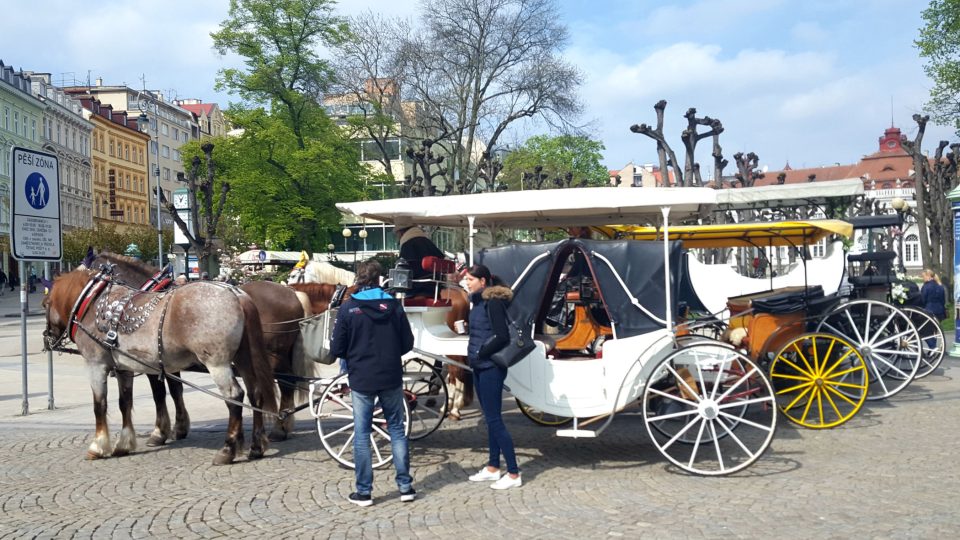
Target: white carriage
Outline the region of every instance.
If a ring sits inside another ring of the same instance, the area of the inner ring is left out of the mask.
[[[403,217],[423,226],[467,227],[471,262],[483,262],[513,288],[515,296],[509,308],[511,316],[530,332],[538,347],[509,371],[505,387],[530,410],[572,419],[572,425],[556,431],[559,437],[599,437],[616,413],[639,403],[646,431],[660,452],[675,465],[694,474],[721,475],[739,471],[756,461],[770,445],[777,421],[773,390],[766,376],[753,360],[724,345],[711,342],[678,346],[674,328],[681,247],[678,242],[606,241],[571,239],[545,243],[520,243],[474,251],[476,227],[487,227],[494,235],[503,228],[549,228],[653,222],[668,230],[670,221],[689,220],[710,212],[717,203],[717,191],[705,188],[613,190],[607,187],[511,192],[337,204],[341,212],[389,223]],[[446,411],[446,391],[437,364],[452,362],[450,356],[466,356],[467,338],[450,331],[444,324],[445,306],[407,307],[417,344],[408,357],[407,382],[420,385],[411,402],[411,423],[421,436],[437,428]],[[546,312],[570,257],[585,257],[590,272],[584,289],[572,292],[589,327],[575,337],[589,346],[569,345],[569,336],[546,335]],[[340,462],[349,465],[352,428],[345,378],[326,386],[311,405],[326,449]],[[375,464],[389,462],[389,444],[385,429],[374,428]],[[424,411],[436,417],[433,423],[424,422]],[[590,311],[607,319],[599,323]],[[557,348],[558,339],[568,345]]]

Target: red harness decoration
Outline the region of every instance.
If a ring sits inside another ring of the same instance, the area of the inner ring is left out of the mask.
[[[75,341],[75,336],[77,329],[77,324],[85,315],[89,308],[91,303],[95,300],[108,284],[108,280],[100,279],[95,278],[84,290],[74,307],[69,318],[68,327],[67,329],[71,340]]]
[[[157,272],[153,277],[148,280],[140,287],[140,291],[147,292],[159,292],[164,290],[173,282],[168,275],[168,268],[164,268]]]

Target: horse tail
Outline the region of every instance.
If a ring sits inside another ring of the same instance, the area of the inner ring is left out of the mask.
[[[238,355],[238,367],[244,367],[253,377],[253,388],[248,388],[259,401],[259,407],[271,413],[275,413],[279,410],[273,373],[269,363],[259,313],[251,298],[244,292],[237,290],[237,297],[244,314],[244,330]]]

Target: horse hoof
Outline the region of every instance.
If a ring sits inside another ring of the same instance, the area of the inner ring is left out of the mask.
[[[233,453],[225,449],[221,449],[215,456],[213,461],[213,465],[225,465],[232,464],[234,460],[234,457]]]
[[[279,442],[287,440],[288,436],[286,432],[277,430],[279,431],[271,431],[268,436],[268,440],[271,442]]]
[[[173,439],[176,440],[182,440],[188,437],[189,430],[179,430],[174,433]]]
[[[87,451],[86,455],[86,459],[89,460],[95,460],[104,459],[110,456],[108,456],[90,451]]]
[[[458,421],[462,418],[459,412],[452,410],[448,412],[447,416],[453,420]]]
[[[115,449],[113,452],[112,456],[115,457],[121,457],[126,456],[130,454],[130,451],[125,449]]]
[[[163,436],[155,436],[151,435],[146,442],[146,446],[151,447],[156,447],[165,445],[167,439]]]
[[[248,453],[248,460],[252,461],[260,459],[264,457],[264,449],[256,449],[252,448]]]

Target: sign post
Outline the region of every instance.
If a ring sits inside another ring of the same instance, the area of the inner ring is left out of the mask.
[[[954,258],[953,262],[954,268],[953,290],[951,291],[954,302],[954,309],[955,321],[960,317],[956,317],[958,313],[957,306],[960,301],[960,248],[960,216],[960,186],[958,186],[945,196],[951,204],[954,222],[953,236],[954,246]],[[947,353],[951,356],[960,356],[960,332],[955,327],[954,334],[954,341],[952,349]]]
[[[58,159],[55,155],[13,146],[11,153],[12,180],[10,184],[11,216],[11,251],[14,258],[20,261],[21,302],[22,389],[23,393],[22,416],[29,413],[28,395],[26,322],[29,279],[26,273],[26,261],[59,261],[62,256],[62,243],[59,196],[60,191]]]

